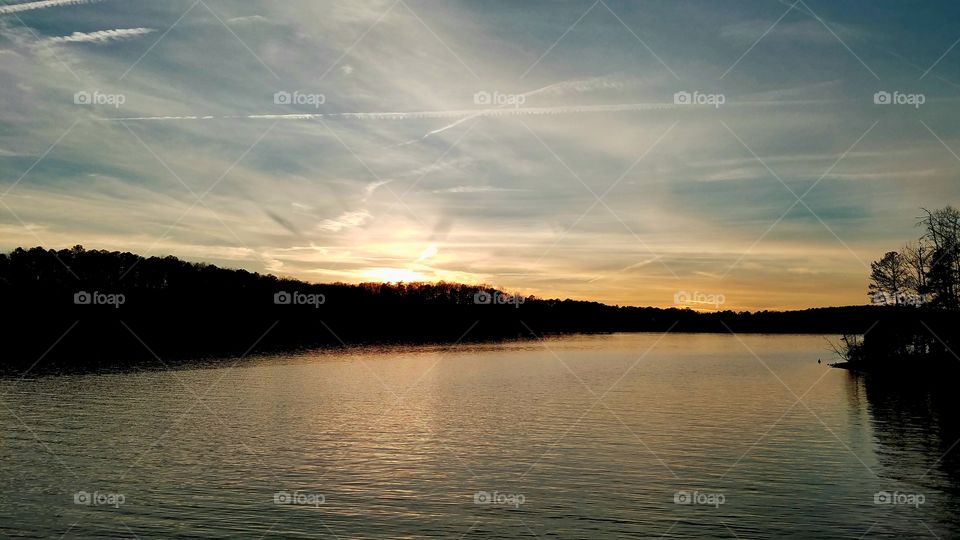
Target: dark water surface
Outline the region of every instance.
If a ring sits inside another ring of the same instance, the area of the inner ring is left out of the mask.
[[[864,378],[827,367],[824,337],[622,334],[609,336],[576,336],[531,343],[305,354],[243,360],[234,367],[0,381],[0,537],[133,538],[508,538],[797,538],[960,537],[960,449],[951,449],[959,437],[955,394]]]

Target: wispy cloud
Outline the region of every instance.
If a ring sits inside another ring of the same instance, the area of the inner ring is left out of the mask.
[[[318,229],[332,232],[338,232],[344,229],[356,227],[361,225],[373,217],[367,211],[357,211],[355,212],[344,212],[334,220],[326,219],[316,226]]]
[[[602,76],[592,78],[563,81],[520,94],[524,98],[540,94],[561,96],[573,92],[580,93],[605,89],[622,89],[624,84],[613,76]],[[510,109],[506,106],[502,106],[496,109],[486,109],[473,112],[451,123],[430,131],[421,137],[403,142],[398,146],[404,146],[425,140],[430,137],[444,132],[472,119],[487,116],[498,116],[515,114],[519,113],[519,108]],[[553,113],[578,112],[578,108],[562,107],[542,107],[538,109],[548,114]]]
[[[29,2],[18,4],[6,5],[0,6],[0,14],[8,14],[55,7],[77,5],[81,5],[95,3],[102,0],[40,0],[42,1]]]
[[[780,40],[823,45],[832,45],[836,43],[836,38],[818,20],[804,20],[780,24],[766,36],[766,40]],[[720,36],[740,46],[748,45],[753,42],[769,28],[769,21],[754,20],[732,24],[721,29]],[[855,27],[833,23],[830,27],[847,41],[861,40],[870,37],[868,33]]]
[[[132,38],[151,33],[155,31],[155,29],[140,27],[138,28],[131,28],[104,30],[87,33],[81,32],[75,32],[68,36],[58,36],[47,39],[44,43],[51,44],[74,43],[103,43]]]
[[[430,279],[480,280],[546,297],[573,297],[625,304],[670,305],[678,287],[723,292],[735,308],[769,308],[863,302],[861,262],[913,236],[916,208],[957,200],[956,158],[916,120],[922,116],[954,152],[960,148],[954,87],[922,74],[956,39],[957,9],[861,9],[843,2],[823,8],[825,26],[799,3],[721,83],[716,80],[787,8],[773,0],[730,4],[604,0],[686,79],[678,83],[614,17],[586,17],[522,82],[516,79],[587,7],[578,3],[535,0],[496,3],[496,9],[458,1],[421,14],[445,44],[424,37],[424,24],[391,0],[351,0],[218,3],[216,17],[192,2],[95,2],[91,0],[0,0],[0,13],[35,15],[0,30],[0,169],[27,175],[4,200],[29,228],[0,208],[0,249],[36,244],[66,248],[81,241],[91,247],[163,254],[317,280],[394,279],[411,271]],[[874,62],[882,45],[913,43],[900,53],[922,65],[884,63],[884,85],[877,87],[831,30]],[[872,95],[882,88],[928,94],[923,109],[874,105]],[[69,97],[80,89],[124,94],[124,106],[77,106]],[[721,108],[674,105],[675,91],[725,94]],[[520,107],[475,104],[477,92],[524,95]],[[277,104],[275,92],[324,93],[325,104]],[[805,200],[822,222],[799,204],[776,222],[795,200],[771,171],[799,195],[817,182]],[[84,120],[31,169],[78,115]],[[190,211],[193,199],[171,172],[206,198]],[[960,61],[956,49],[937,64],[946,72]],[[844,152],[879,117],[882,122],[851,152]],[[815,281],[796,279],[805,268],[825,269]],[[484,77],[475,81],[450,50]],[[160,32],[183,18],[154,48]],[[38,40],[52,39],[53,47],[36,47]],[[260,63],[282,76],[278,83]],[[117,73],[135,63],[128,78]]]
[[[364,192],[363,201],[366,202],[374,193],[379,187],[389,184],[393,180],[379,180],[370,183],[364,188]]]
[[[248,16],[229,18],[226,22],[230,24],[241,25],[263,23],[269,22],[268,19],[260,15],[254,15]]]
[[[566,95],[572,93],[582,93],[593,92],[603,90],[621,90],[626,87],[636,85],[639,81],[635,79],[632,80],[619,75],[605,75],[581,79],[574,79],[563,81],[530,91],[523,94],[526,97],[541,95]]]
[[[276,213],[265,208],[264,211],[273,221],[292,234],[296,236],[302,236],[301,232],[291,221]]]
[[[530,190],[526,189],[506,188],[491,186],[474,186],[467,185],[463,186],[458,186],[451,188],[442,189],[433,191],[433,193],[480,193],[503,192],[525,192]]]
[[[409,120],[461,118],[454,123],[431,131],[428,136],[445,131],[467,120],[480,117],[527,116],[585,113],[634,112],[670,109],[676,108],[674,104],[665,102],[655,103],[631,103],[599,105],[533,107],[494,109],[473,109],[396,112],[363,112],[267,114],[208,116],[187,115],[181,116],[160,116],[115,118],[114,121],[181,120],[242,119],[261,120],[314,120],[327,118],[332,119],[371,120]]]

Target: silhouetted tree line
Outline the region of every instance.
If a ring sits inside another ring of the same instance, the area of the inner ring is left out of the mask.
[[[846,335],[838,351],[856,368],[960,368],[960,360],[955,353],[960,345],[956,336],[960,327],[960,221],[960,211],[948,206],[937,210],[926,210],[917,223],[923,232],[916,241],[908,243],[899,251],[890,251],[872,263],[868,292],[873,304],[886,306],[873,329],[861,339]]]
[[[366,344],[452,342],[528,338],[558,333],[636,331],[808,333],[863,333],[876,318],[879,307],[863,306],[784,312],[695,312],[691,310],[612,306],[595,302],[517,297],[486,287],[452,283],[368,284],[317,284],[184,261],[172,256],[146,258],[130,253],[90,250],[78,246],[65,250],[17,249],[0,257],[0,293],[3,341],[0,371],[18,373],[168,365],[186,359],[235,357],[244,354],[293,349]]]

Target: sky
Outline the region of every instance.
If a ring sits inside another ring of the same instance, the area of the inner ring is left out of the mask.
[[[916,236],[920,209],[960,203],[960,4],[950,2],[824,0],[526,1],[472,0],[260,1],[242,0],[49,0],[0,3],[0,249],[73,246],[163,255],[321,282],[442,280],[486,284],[519,293],[630,305],[673,306],[684,293],[705,295],[728,309],[783,309],[867,303],[868,263]]]

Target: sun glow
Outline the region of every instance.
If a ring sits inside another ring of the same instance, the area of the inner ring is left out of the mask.
[[[362,273],[363,277],[382,282],[407,282],[428,281],[427,277],[419,273],[412,270],[400,268],[372,268]]]

